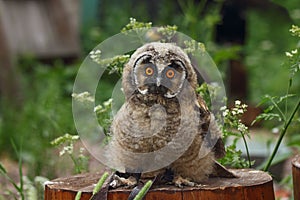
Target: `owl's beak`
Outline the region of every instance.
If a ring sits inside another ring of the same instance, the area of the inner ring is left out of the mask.
[[[157,78],[157,81],[156,84],[158,88],[161,84],[161,78]]]

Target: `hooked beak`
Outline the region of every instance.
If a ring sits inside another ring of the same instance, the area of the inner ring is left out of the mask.
[[[157,81],[156,84],[158,88],[161,84],[161,78],[157,78]]]

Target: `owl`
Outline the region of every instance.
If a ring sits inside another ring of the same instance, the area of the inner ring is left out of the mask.
[[[209,110],[204,101],[196,91],[198,85],[196,72],[187,54],[175,44],[154,42],[146,44],[135,51],[128,62],[124,67],[122,79],[122,86],[125,97],[125,102],[113,119],[111,130],[112,139],[109,145],[109,154],[112,165],[118,170],[122,172],[142,173],[142,176],[148,177],[163,173],[167,170],[171,170],[174,175],[172,182],[179,186],[186,185],[193,185],[201,182],[211,175],[229,177],[233,175],[215,160],[224,156],[225,152],[221,133],[214,117]],[[122,182],[130,185],[128,179],[117,177],[118,183]],[[114,186],[118,185],[116,180]],[[135,184],[135,180],[130,183]]]

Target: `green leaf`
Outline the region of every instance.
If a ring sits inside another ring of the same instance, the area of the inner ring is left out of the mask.
[[[150,179],[143,187],[139,192],[134,199],[135,200],[142,200],[144,196],[145,196],[152,185],[153,183]]]
[[[282,101],[287,99],[288,98],[296,96],[295,94],[289,94],[285,95],[279,98],[279,100],[277,102],[278,104],[282,102]]]
[[[93,191],[93,195],[94,195],[99,192],[103,185],[106,179],[107,179],[109,175],[106,171],[99,180],[95,187],[94,187]]]
[[[282,121],[282,119],[279,114],[273,113],[264,113],[260,114],[258,117],[257,115],[256,121],[259,120],[263,120],[261,119],[266,120],[267,120],[269,121],[274,119],[278,119],[278,121]]]
[[[0,169],[1,173],[7,174],[7,171],[6,170],[0,162]]]
[[[82,195],[82,191],[78,191],[75,197],[75,200],[80,200],[80,199]]]

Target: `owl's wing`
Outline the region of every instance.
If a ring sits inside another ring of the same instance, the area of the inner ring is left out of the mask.
[[[225,149],[224,144],[222,138],[222,133],[213,114],[209,111],[207,106],[204,100],[199,96],[198,95],[197,106],[198,106],[200,111],[201,127],[201,135],[203,139],[204,137],[204,144],[208,146],[213,151],[215,155],[215,158],[221,158],[225,156]],[[236,178],[237,176],[232,172],[228,170],[223,166],[215,160],[214,159],[213,171],[210,175],[210,177]]]
[[[219,126],[218,125],[214,116],[209,110],[204,100],[199,96],[198,95],[197,103],[197,107],[198,105],[200,111],[201,127],[202,131],[201,132],[203,138],[204,138],[206,145],[207,145],[214,151],[216,159],[217,158],[221,158],[225,156],[225,149],[224,144],[222,138],[222,133]]]

